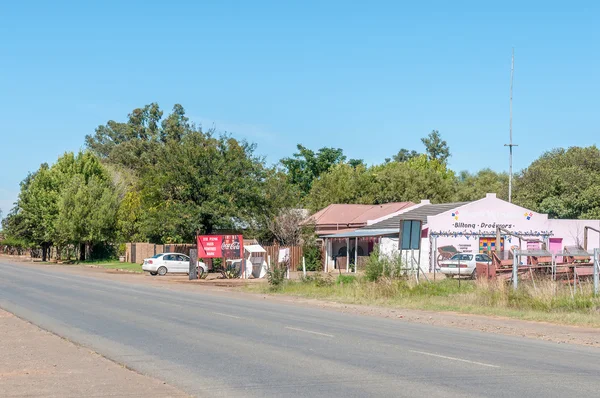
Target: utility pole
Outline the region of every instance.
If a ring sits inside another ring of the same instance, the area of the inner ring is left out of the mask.
[[[513,147],[519,145],[513,144],[512,133],[512,115],[513,111],[512,109],[513,89],[514,67],[514,47],[512,50],[511,71],[510,94],[510,116],[509,127],[510,139],[509,144],[504,145],[509,147],[509,187],[508,192],[509,202],[512,203],[512,184],[513,174],[512,165],[513,151]]]

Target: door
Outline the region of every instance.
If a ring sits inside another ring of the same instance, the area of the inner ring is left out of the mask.
[[[177,272],[188,273],[189,273],[189,261],[190,261],[189,257],[188,257],[184,255],[178,255],[179,271]]]
[[[549,251],[552,253],[557,253],[562,251],[563,250],[562,243],[562,238],[550,238],[549,241]],[[562,255],[561,257],[556,257],[556,262],[558,262],[562,263],[563,261]]]
[[[175,255],[171,254],[170,254],[163,256],[163,262],[169,273],[177,272],[178,267],[178,263]]]

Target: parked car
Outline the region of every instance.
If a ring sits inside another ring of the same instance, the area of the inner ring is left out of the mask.
[[[457,253],[449,259],[440,262],[440,272],[446,275],[446,277],[451,278],[458,275],[468,277],[475,278],[476,274],[476,263],[484,263],[490,265],[492,264],[492,259],[488,255],[483,253],[479,254],[463,253]]]
[[[190,257],[184,254],[178,253],[160,253],[150,258],[144,259],[142,267],[143,271],[149,272],[153,276],[157,274],[163,276],[169,273],[182,273],[189,274],[189,269]],[[204,262],[198,262],[197,270],[200,275],[205,272],[208,272],[208,268]]]

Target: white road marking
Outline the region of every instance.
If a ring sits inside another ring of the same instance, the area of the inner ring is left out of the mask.
[[[227,314],[223,313],[216,312],[212,312],[212,314],[228,317],[236,319],[245,319],[245,318],[237,316]]]
[[[307,333],[324,336],[333,338],[334,336],[334,335],[318,332],[308,330],[297,328],[286,326],[285,329],[293,330],[302,332]]]
[[[441,358],[445,359],[450,360],[458,361],[473,364],[488,367],[496,368],[500,368],[500,366],[489,364],[458,358],[440,355],[421,351],[409,350],[410,352],[429,356]]]

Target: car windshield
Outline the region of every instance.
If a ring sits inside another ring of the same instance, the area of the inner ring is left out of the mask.
[[[164,255],[162,253],[158,253],[160,254],[157,254],[151,257],[152,258],[158,258]]]
[[[473,255],[469,254],[456,254],[450,259],[452,260],[459,261],[457,260],[464,261],[469,261],[473,259]]]

